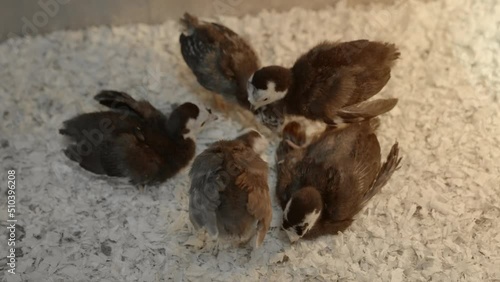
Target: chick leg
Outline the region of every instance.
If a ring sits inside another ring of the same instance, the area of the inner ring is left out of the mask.
[[[218,238],[212,245],[209,250],[210,250],[211,254],[216,257],[218,256],[220,245]]]

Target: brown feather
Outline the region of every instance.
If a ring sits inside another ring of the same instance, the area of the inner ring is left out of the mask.
[[[186,103],[178,107],[168,118],[146,101],[136,101],[126,93],[106,90],[95,96],[96,101],[115,110],[82,114],[64,122],[64,126],[60,129],[60,133],[69,137],[72,142],[65,150],[66,155],[85,169],[97,174],[129,178],[131,183],[141,185],[147,185],[160,183],[173,176],[186,166],[194,156],[195,150],[194,140],[188,139],[183,139],[182,135],[188,118],[196,118],[199,113],[198,107],[190,103]]]
[[[324,42],[313,48],[298,59],[291,70],[294,78],[293,84],[285,97],[288,114],[303,115],[307,118],[333,120],[337,110],[366,100],[380,91],[389,80],[391,68],[399,56],[399,52],[394,44],[375,42],[363,40],[338,43]]]
[[[304,235],[303,239],[312,239],[322,235],[333,234],[346,229],[352,222],[355,216],[366,204],[388,181],[400,162],[397,144],[394,145],[385,163],[381,165],[380,147],[374,131],[378,126],[378,121],[355,123],[341,130],[334,131],[330,130],[326,131],[305,148],[290,151],[281,157],[282,161],[277,163],[278,179],[276,189],[277,196],[283,209],[291,198],[300,194],[300,202],[307,206],[310,201],[309,197],[316,197],[313,192],[317,190],[322,199],[322,212],[316,224]],[[304,211],[291,209],[288,213],[288,221],[299,222],[303,216]],[[307,190],[312,192],[303,193]]]
[[[341,109],[337,112],[337,116],[342,119],[342,121],[346,123],[350,123],[360,121],[364,119],[369,119],[374,118],[391,110],[397,105],[398,99],[392,98],[388,99],[378,99],[367,101],[361,102],[361,103],[345,107]]]
[[[231,102],[236,102],[241,106],[250,110],[246,88],[247,82],[250,76],[259,68],[260,64],[259,60],[254,50],[247,41],[230,29],[220,24],[208,22],[200,21],[195,17],[186,13],[182,19],[180,20],[187,34],[180,37],[181,51],[184,59],[195,75],[202,86],[209,90],[222,95]]]
[[[400,55],[399,51],[394,44],[364,40],[346,42],[323,42],[317,45],[297,59],[292,68],[289,69],[277,66],[268,66],[260,69],[253,76],[252,83],[255,88],[261,90],[266,90],[269,82],[274,82],[276,91],[287,89],[284,97],[267,105],[269,107],[280,102],[284,105],[279,108],[282,115],[291,115],[302,116],[308,119],[323,121],[332,126],[337,125],[340,111],[344,108],[363,102],[380,92],[390,79],[391,69]],[[392,108],[388,104],[376,111],[372,108],[364,107],[369,111],[363,114],[360,109],[356,112],[358,119],[352,120],[346,119],[342,122],[350,123],[374,117],[376,113],[384,113]],[[274,115],[268,111],[262,111],[262,115],[271,115],[267,118],[260,118],[265,122],[273,119]],[[280,127],[272,124],[265,124],[272,129]],[[263,99],[259,99],[259,106],[265,104]]]
[[[208,225],[208,229],[212,223],[203,221],[204,215],[212,212],[216,213],[216,224],[219,236],[227,238],[236,238],[239,243],[245,243],[257,233],[256,240],[257,247],[261,244],[269,228],[272,217],[271,203],[267,181],[268,175],[268,166],[253,149],[253,143],[257,135],[263,137],[254,130],[233,140],[225,140],[216,142],[196,158],[190,173],[192,180],[197,186],[192,186],[190,192],[191,197],[208,193],[204,190],[212,187],[211,180],[204,180],[203,175],[209,175],[213,173],[217,175],[216,179],[220,179],[219,184],[224,187],[217,190],[217,202],[211,201],[214,205],[212,211],[207,209],[213,205],[208,203],[190,204],[190,212],[197,225]]]
[[[236,178],[236,185],[246,190],[248,197],[247,206],[247,211],[258,220],[258,233],[256,241],[256,246],[260,246],[269,228],[272,217],[272,208],[270,204],[271,203],[267,183],[267,174],[263,175],[258,175],[261,173],[253,173],[250,171],[245,171]]]

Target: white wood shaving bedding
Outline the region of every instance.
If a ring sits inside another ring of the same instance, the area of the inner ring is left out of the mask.
[[[262,12],[256,16],[226,17],[218,19],[250,40],[265,64],[291,65],[297,56],[322,40],[352,40],[362,38],[395,42],[401,49],[402,57],[393,71],[392,79],[379,96],[400,98],[397,107],[383,118],[379,136],[384,156],[394,141],[398,139],[404,164],[345,233],[291,246],[279,228],[281,212],[275,202],[272,226],[260,250],[222,248],[216,258],[212,254],[213,244],[201,233],[195,233],[188,219],[188,178],[186,170],[159,187],[151,187],[142,194],[122,180],[112,180],[90,174],[65,158],[61,151],[65,140],[57,132],[63,121],[79,113],[102,109],[92,98],[99,89],[125,90],[135,97],[147,99],[162,110],[169,111],[172,102],[200,101],[201,88],[181,58],[178,41],[179,28],[173,20],[159,26],[135,25],[115,28],[101,27],[78,31],[55,32],[49,35],[10,40],[0,45],[1,148],[0,156],[2,172],[12,165],[18,169],[18,223],[27,233],[17,246],[22,252],[14,275],[6,274],[6,232],[0,232],[0,266],[2,281],[72,280],[77,281],[198,281],[300,281],[305,279],[315,281],[492,281],[500,278],[500,124],[498,94],[500,87],[499,57],[500,49],[500,1],[445,0],[427,2],[403,1],[393,6],[347,6],[345,2],[319,11],[296,9],[284,13]],[[240,123],[222,118],[200,136],[197,151],[201,151],[218,138],[235,136],[242,129]],[[0,205],[0,226],[5,230],[7,204],[3,196]],[[273,166],[275,140],[266,156]],[[270,184],[274,196],[275,173],[271,171]]]

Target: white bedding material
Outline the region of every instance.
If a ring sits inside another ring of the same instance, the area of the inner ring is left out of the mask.
[[[345,3],[318,11],[295,9],[285,13],[266,12],[241,18],[222,17],[222,22],[252,41],[264,64],[282,64],[290,66],[298,55],[322,40],[350,40],[365,38],[395,42],[401,49],[402,57],[381,97],[396,97],[401,100],[393,111],[383,116],[379,137],[384,156],[396,139],[400,144],[403,166],[345,233],[291,246],[279,228],[281,212],[275,202],[272,227],[260,250],[222,248],[215,258],[211,252],[212,245],[203,233],[194,232],[188,218],[188,182],[187,169],[160,187],[150,187],[143,194],[123,181],[93,176],[65,158],[61,151],[65,140],[56,132],[63,121],[79,113],[102,109],[91,97],[103,88],[128,91],[132,96],[146,98],[162,110],[169,111],[171,102],[200,101],[200,94],[207,96],[182,60],[178,44],[179,28],[173,20],[160,26],[138,25],[114,28],[100,27],[82,31],[58,32],[44,36],[10,40],[0,45],[0,103],[2,119],[0,126],[0,161],[5,184],[7,168],[15,166],[18,178],[18,222],[25,230],[25,237],[17,243],[23,254],[17,264],[15,276],[6,273],[6,232],[0,232],[0,277],[8,281],[78,280],[83,281],[159,281],[163,280],[286,281],[425,281],[492,281],[500,278],[500,124],[498,94],[500,87],[499,59],[500,49],[500,1],[447,0],[433,2],[404,1],[393,6],[348,7]],[[223,118],[199,136],[198,153],[217,138],[235,136],[243,127],[236,121]],[[3,196],[0,205],[0,227],[5,228],[7,203]],[[275,141],[266,154],[272,167],[274,160]],[[273,170],[270,176],[271,192],[274,196],[275,174]]]

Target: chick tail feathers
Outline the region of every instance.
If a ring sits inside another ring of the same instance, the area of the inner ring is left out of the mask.
[[[381,167],[377,176],[372,185],[371,189],[364,195],[363,200],[362,207],[376,194],[380,191],[383,186],[385,186],[395,171],[399,169],[399,165],[402,159],[399,155],[399,149],[397,141],[392,147],[388,155],[386,160]]]
[[[387,57],[386,57],[389,63],[388,65],[392,67],[399,58],[400,58],[401,54],[399,50],[395,44],[389,43],[385,43],[385,45],[388,51],[387,53]]]
[[[137,101],[127,93],[118,91],[110,90],[103,90],[93,97],[102,105],[106,106],[114,110],[128,114],[131,113],[143,118],[149,118],[153,116],[161,115],[162,114],[147,101],[143,100]],[[125,119],[122,116],[121,119]]]
[[[113,109],[117,108],[117,106],[129,105],[133,105],[137,103],[137,101],[129,95],[127,93],[113,90],[103,90],[94,96],[94,99],[103,105]]]
[[[257,229],[258,231],[256,235],[255,242],[255,248],[259,248],[262,244],[269,228],[270,226],[270,218],[268,217],[258,222],[258,226]]]
[[[213,179],[212,180],[213,174],[206,178],[202,175],[198,175],[198,177],[192,177],[192,181],[190,190],[189,205],[189,213],[190,219],[195,228],[198,229],[204,227],[208,232],[212,238],[217,238],[219,234],[218,228],[216,211],[220,203],[219,187],[220,187],[219,183]],[[191,172],[191,176],[195,176],[195,173]]]
[[[336,115],[333,119],[333,126],[340,128],[348,124],[360,122],[364,120],[372,119],[380,115],[388,112],[396,106],[398,99],[394,98],[387,99],[379,99],[368,101],[345,107],[337,111]],[[377,128],[372,126],[373,129]]]
[[[64,125],[65,127],[59,129],[59,134],[73,138],[77,140],[77,139],[80,135],[77,131],[71,130],[65,125]]]
[[[183,17],[179,21],[184,30],[183,32],[186,33],[187,36],[190,36],[193,32],[194,30],[199,24],[198,18],[186,12]]]
[[[204,227],[212,238],[214,239],[218,238],[219,232],[218,232],[216,216],[215,212],[208,212],[208,213],[201,210],[199,210],[195,208],[190,208],[189,213],[189,217],[191,222],[195,228],[197,230],[198,230]]]
[[[189,219],[193,225],[196,230],[203,228],[205,228],[210,236],[214,239],[219,236],[219,230],[217,227],[217,216],[214,211],[207,210],[193,204],[193,197],[191,197],[189,204]]]
[[[88,171],[92,172],[96,174],[105,175],[107,173],[101,162],[99,152],[91,151],[88,153],[83,153],[85,154],[80,153],[79,149],[77,145],[70,145],[63,151],[67,158],[79,164],[83,168]],[[119,176],[117,175],[110,175],[113,176]]]
[[[372,118],[390,111],[397,105],[398,99],[394,98],[390,98],[388,99],[378,99],[364,102],[342,108],[338,110],[337,115],[342,118],[347,120],[359,118],[366,119]]]

